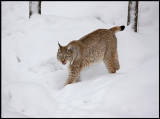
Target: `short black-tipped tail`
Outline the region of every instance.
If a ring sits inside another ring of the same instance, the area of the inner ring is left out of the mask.
[[[120,26],[116,26],[108,30],[114,31],[112,32],[122,31],[126,28],[125,27],[124,25]]]
[[[122,32],[125,28],[124,24],[123,26],[120,26]]]

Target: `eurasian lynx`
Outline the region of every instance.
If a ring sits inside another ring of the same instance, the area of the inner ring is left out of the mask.
[[[57,55],[57,58],[63,65],[68,64],[69,73],[68,78],[65,84],[65,85],[80,81],[80,73],[84,68],[89,66],[95,63],[97,63],[103,60],[104,64],[105,62],[106,67],[110,73],[114,73],[120,68],[118,59],[117,44],[117,39],[115,35],[115,32],[124,30],[125,28],[125,26],[117,26],[110,29],[99,29],[94,31],[89,34],[86,35],[78,40],[71,41],[68,45],[64,46],[61,46],[58,42],[59,47]]]

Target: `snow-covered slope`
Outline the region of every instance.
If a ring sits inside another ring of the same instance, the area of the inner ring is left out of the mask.
[[[28,2],[2,2],[2,85],[2,117],[109,117],[159,117],[159,10],[159,2],[140,2],[139,25],[139,30],[136,35],[127,25],[125,30],[116,34],[118,41],[118,48],[120,65],[121,69],[114,74],[109,74],[103,63],[87,68],[82,72],[81,76],[82,82],[71,84],[65,87],[63,86],[68,74],[66,67],[61,65],[56,59],[56,55],[58,48],[58,41],[63,45],[67,45],[70,41],[78,39],[98,28],[109,28],[118,25],[126,25],[127,13],[127,2],[46,2],[42,2],[42,16],[35,15],[30,19],[28,19]]]

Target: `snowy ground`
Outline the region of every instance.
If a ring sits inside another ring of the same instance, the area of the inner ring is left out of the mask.
[[[62,45],[66,45],[71,41],[80,38],[90,32],[99,28],[108,28],[119,25],[126,25],[128,2],[42,2],[42,16],[35,15],[30,19],[28,19],[28,2],[2,2],[2,85],[2,117],[109,117],[159,117],[159,2],[140,2],[139,11],[139,29],[137,34],[135,33],[128,27],[122,32],[118,32],[116,35],[118,39],[118,48],[120,64],[121,68],[116,74],[109,74],[103,63],[88,68],[83,71],[81,77],[82,81],[78,83],[73,84],[62,87],[67,77],[68,72],[66,67],[61,65],[56,59],[56,55],[58,48],[57,42],[59,41]]]

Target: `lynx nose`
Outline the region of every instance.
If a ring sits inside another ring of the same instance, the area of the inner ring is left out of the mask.
[[[64,66],[66,63],[65,59],[62,59],[61,61]]]

